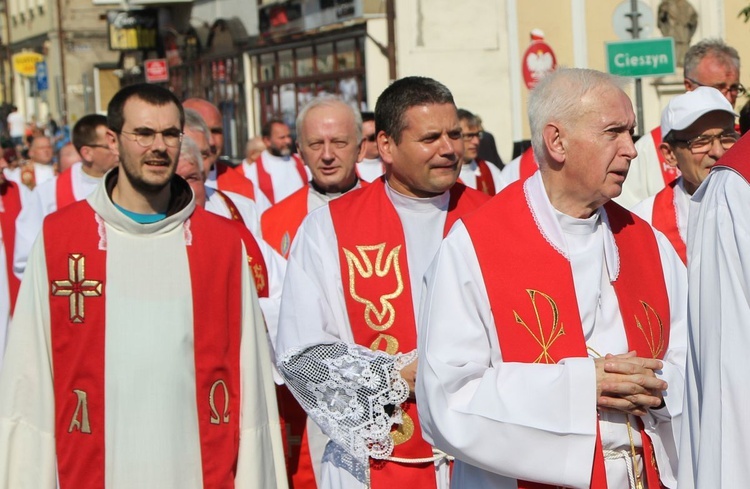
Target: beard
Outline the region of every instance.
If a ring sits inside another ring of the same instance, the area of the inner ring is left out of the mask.
[[[170,185],[176,171],[176,164],[170,160],[168,154],[163,154],[162,158],[168,162],[169,169],[166,180],[153,182],[146,180],[142,174],[137,174],[131,170],[130,165],[126,164],[120,163],[120,167],[133,188],[140,193],[144,195],[156,195]],[[147,166],[142,161],[140,165]],[[153,156],[148,159],[154,160]]]
[[[289,157],[291,154],[291,150],[289,146],[284,146],[280,148],[272,146],[268,148],[269,153],[270,153],[275,156],[280,157]]]

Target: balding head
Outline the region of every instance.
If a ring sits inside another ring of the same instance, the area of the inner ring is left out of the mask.
[[[58,156],[58,170],[60,174],[70,168],[74,163],[81,161],[81,157],[73,144],[74,143],[66,143],[60,150]]]
[[[256,136],[250,139],[249,139],[246,145],[246,152],[245,156],[248,163],[253,163],[260,155],[266,148],[266,147],[261,136]]]
[[[203,119],[207,125],[211,134],[210,144],[216,158],[222,154],[224,146],[224,139],[222,115],[218,108],[213,104],[206,100],[198,98],[189,98],[183,102],[183,107],[195,110]]]
[[[29,155],[29,159],[37,163],[44,164],[48,164],[52,161],[53,155],[53,149],[50,138],[44,136],[36,136],[31,142],[28,153]]]

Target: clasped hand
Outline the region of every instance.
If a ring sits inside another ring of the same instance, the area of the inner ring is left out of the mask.
[[[654,371],[662,369],[663,365],[662,361],[656,359],[637,357],[635,352],[629,352],[625,354],[616,355],[608,354],[604,357],[594,359],[596,369],[597,391],[597,406],[601,409],[621,411],[627,414],[642,416],[647,413],[648,408],[655,408],[661,405],[663,401],[662,392],[666,390],[668,386],[666,382],[656,377]]]

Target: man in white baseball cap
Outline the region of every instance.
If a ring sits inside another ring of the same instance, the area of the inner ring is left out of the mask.
[[[736,116],[731,105],[718,89],[711,87],[699,87],[694,90],[673,98],[662,113],[661,122],[663,140],[659,148],[668,165],[679,168],[681,176],[655,195],[647,198],[636,206],[632,211],[666,235],[675,248],[683,262],[687,263],[686,244],[689,202],[692,195],[706,178],[710,170],[724,153],[736,143],[739,137],[734,126]]]

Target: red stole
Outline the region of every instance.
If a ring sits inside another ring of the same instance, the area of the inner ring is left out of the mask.
[[[405,239],[399,216],[386,193],[384,177],[373,182],[366,188],[349,193],[331,202],[329,207],[339,247],[339,258],[347,311],[356,344],[368,346],[373,350],[383,350],[392,355],[401,352],[409,352],[416,348],[416,329]],[[415,488],[435,488],[434,463],[410,464],[370,460],[371,487],[375,489],[400,487]],[[391,433],[396,445],[392,456],[414,459],[432,456],[432,447],[423,440],[415,403],[407,401],[402,404],[404,423]],[[457,219],[478,207],[489,199],[486,195],[457,183],[451,188],[449,207],[444,228],[445,235]]]
[[[254,186],[252,181],[246,178],[241,169],[230,167],[222,163],[215,162],[217,188],[224,191],[234,192],[255,201]]]
[[[539,230],[527,202],[522,183],[516,183],[480,210],[463,219],[474,246],[485,284],[494,318],[504,362],[557,363],[566,357],[588,357],[579,314],[570,262],[553,248]],[[628,343],[628,351],[635,349],[640,357],[663,358],[669,344],[670,311],[659,251],[654,233],[648,224],[611,201],[605,208],[620,256],[620,272],[613,284],[620,307]],[[597,423],[597,437],[593,457],[591,487],[605,489],[607,485],[603,453]],[[649,488],[661,488],[653,456],[653,447],[646,433],[641,429],[644,465]],[[519,481],[518,488],[537,488],[552,487],[543,484]],[[523,236],[524,246],[519,246],[509,237]]]
[[[305,185],[286,198],[263,213],[261,217],[261,226],[263,238],[278,252],[285,258],[288,258],[290,247],[298,229],[308,212],[308,204],[309,186]]]
[[[529,147],[524,152],[521,157],[519,164],[519,180],[523,182],[534,174],[539,168],[534,156],[533,148]]]
[[[496,194],[496,190],[493,178],[487,163],[483,160],[477,158],[476,161],[480,173],[476,178],[476,189],[488,196],[493,196]],[[463,184],[463,182],[459,179],[458,181]]]
[[[493,196],[496,194],[496,190],[491,172],[485,160],[477,159],[476,160],[480,173],[477,177],[477,190],[489,196]]]
[[[48,217],[44,223],[45,244],[47,268],[50,281],[50,327],[55,399],[55,432],[58,472],[61,489],[99,489],[105,487],[105,394],[106,274],[107,252],[99,248],[99,226],[93,210],[85,200],[66,207]],[[239,355],[241,331],[241,284],[240,239],[232,224],[209,215],[198,207],[189,220],[193,239],[187,250],[192,285],[196,384],[196,408],[198,416],[204,487],[233,488],[239,446],[240,384]],[[71,232],[70,222],[76,222],[75,232]],[[222,287],[208,286],[206,280]]]
[[[651,131],[652,140],[654,144],[660,167],[665,186],[671,183],[682,174],[676,166],[672,166],[667,163],[665,158],[660,149],[660,145],[662,141],[661,127],[657,127]]]
[[[56,182],[56,204],[58,210],[77,201],[74,195],[72,180],[72,171],[70,168],[58,175]]]
[[[13,182],[6,180],[0,187],[0,229],[2,233],[2,239],[5,247],[6,267],[7,276],[9,290],[11,314],[13,312],[20,285],[20,282],[13,272],[13,258],[15,238],[15,222],[21,209],[20,191],[17,185]]]
[[[217,195],[219,195],[229,210],[230,214],[230,220],[238,224],[237,228],[241,235],[248,257],[248,263],[250,270],[259,298],[265,298],[269,296],[268,273],[266,263],[256,239],[247,228],[243,219],[235,203],[224,193],[216,188]]]
[[[748,162],[748,155],[750,155],[750,138],[742,136],[737,143],[724,154],[712,169],[712,171],[723,167],[731,170],[743,177],[746,182],[750,183],[750,162]]]
[[[652,222],[653,226],[665,235],[673,246],[683,263],[687,265],[686,244],[683,240],[679,232],[677,216],[677,208],[675,204],[675,192],[674,188],[678,185],[679,179],[676,179],[655,195],[652,213]]]
[[[258,177],[258,185],[260,189],[267,197],[271,204],[276,204],[272,180],[270,175],[264,167],[262,155],[255,160]],[[305,170],[304,165],[301,160],[296,154],[292,154],[291,157],[295,163],[295,165],[304,186],[307,182],[307,174]]]

